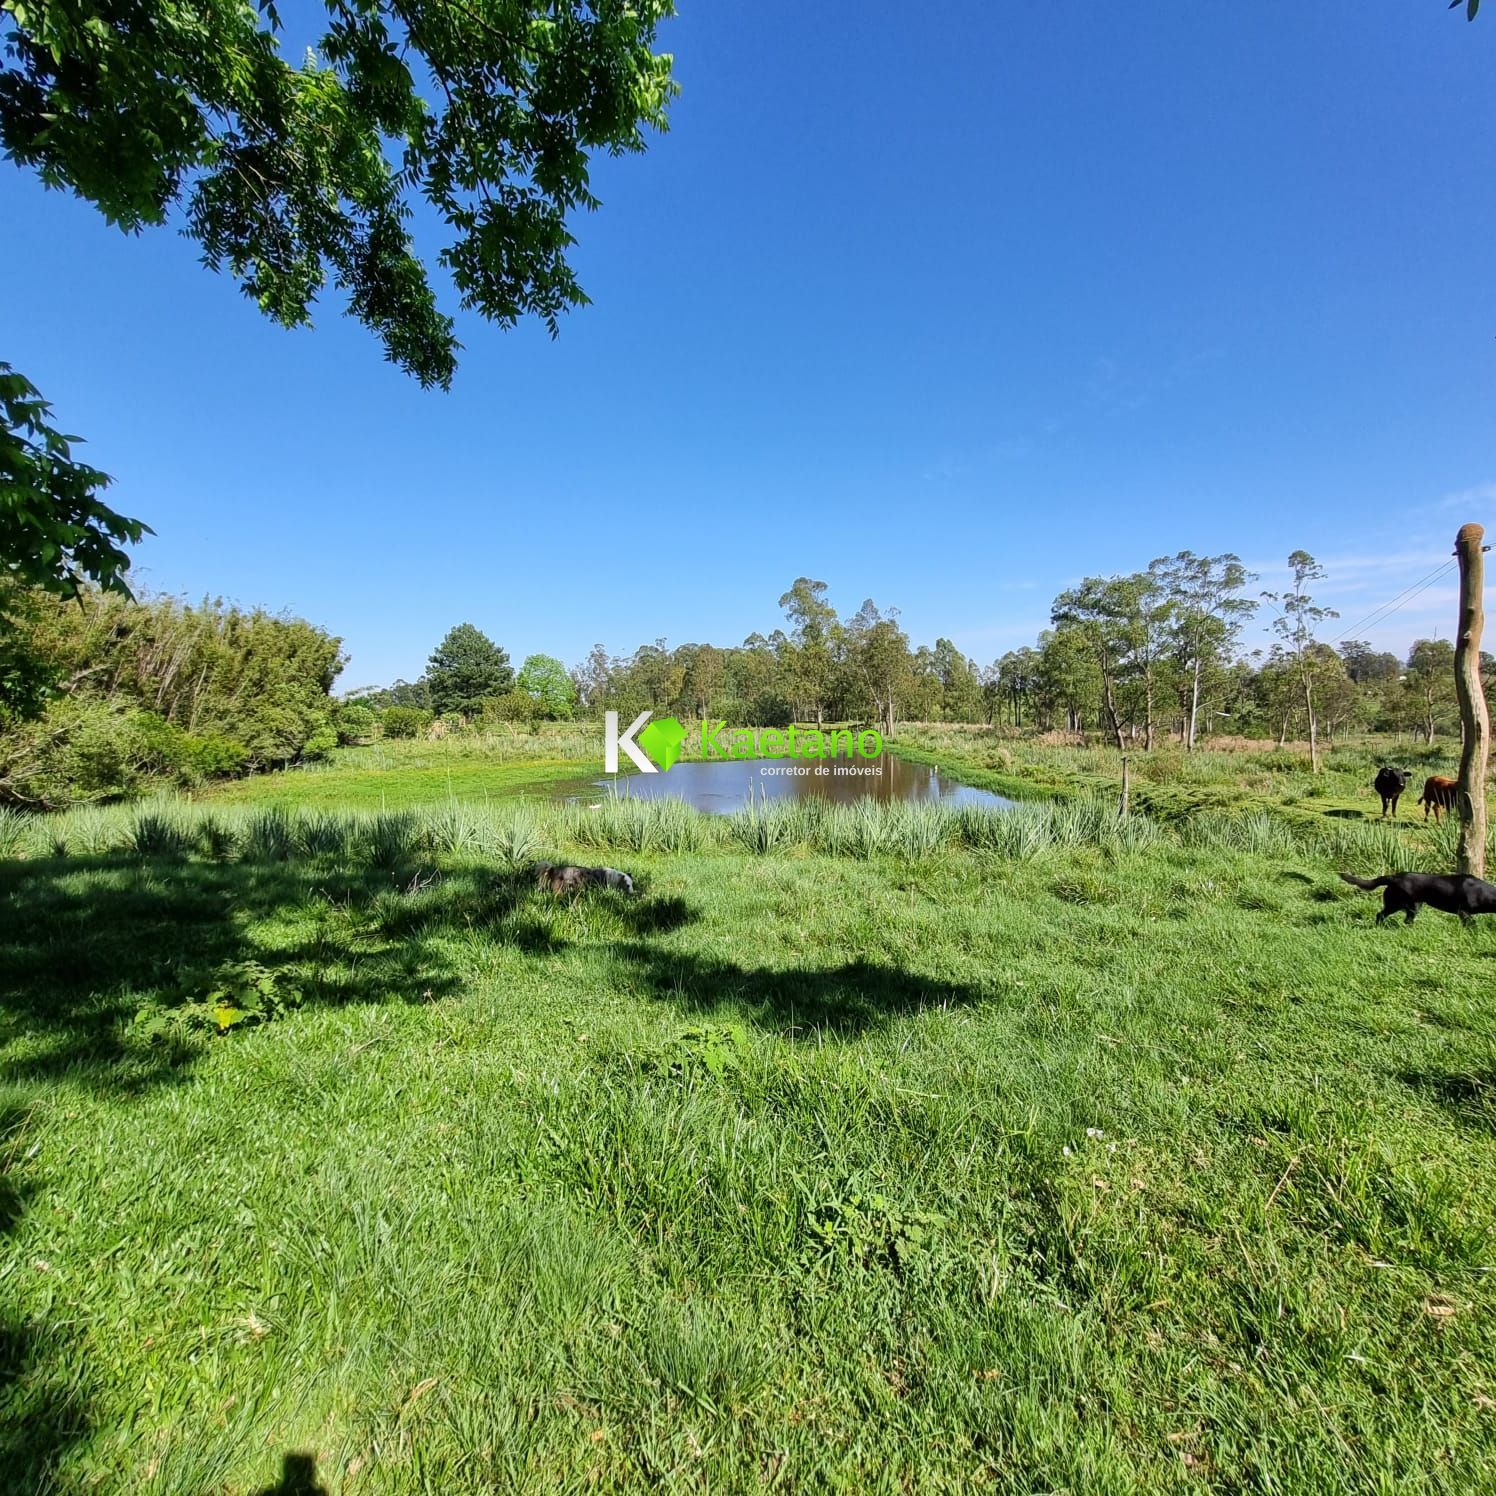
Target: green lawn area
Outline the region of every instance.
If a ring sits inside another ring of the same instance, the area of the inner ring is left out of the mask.
[[[568,850],[633,871],[642,891],[556,904],[490,858],[435,852],[397,835],[344,845],[314,816],[298,850],[156,857],[122,852],[0,862],[5,1140],[0,1488],[262,1492],[308,1460],[331,1492],[537,1489],[1460,1492],[1490,1489],[1496,1465],[1496,1363],[1491,1246],[1496,1217],[1496,921],[1372,928],[1377,899],[1346,888],[1323,853],[1263,855],[1111,833],[1006,857],[948,842],[917,855],[833,856],[790,842],[757,856],[721,836],[682,851]],[[272,1023],[194,1027],[239,979],[290,1004]],[[571,821],[539,811],[543,851],[562,854]]]
[[[1443,737],[1432,743],[1368,735],[1321,745],[1321,772],[1311,773],[1307,745],[1257,742],[1220,745],[1206,738],[1192,753],[1163,736],[1153,751],[1129,750],[1132,805],[1158,818],[1173,821],[1203,809],[1242,814],[1262,810],[1302,821],[1325,817],[1348,820],[1380,819],[1382,805],[1372,786],[1379,766],[1394,765],[1409,771],[1408,789],[1399,805],[1398,818],[1405,823],[1424,821],[1418,798],[1427,775],[1457,773],[1460,741]],[[1121,752],[1094,740],[1085,747],[978,725],[909,723],[901,726],[892,746],[905,758],[939,765],[942,771],[975,785],[1022,798],[1093,794],[1116,797],[1122,777]]]
[[[481,803],[527,796],[548,798],[573,785],[579,793],[602,774],[600,738],[587,758],[545,751],[572,747],[571,740],[540,741],[535,757],[522,748],[506,753],[491,743],[478,750],[462,739],[438,742],[410,741],[339,750],[326,762],[223,782],[202,793],[202,800],[229,805],[280,805],[330,809],[397,810],[453,801]]]

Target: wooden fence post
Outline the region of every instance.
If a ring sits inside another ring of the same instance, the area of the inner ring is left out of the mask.
[[[1122,771],[1121,788],[1120,816],[1126,818],[1129,813],[1130,779],[1129,772],[1129,755],[1123,755],[1121,759],[1121,767]]]
[[[1462,726],[1462,747],[1458,779],[1457,800],[1461,823],[1458,847],[1458,872],[1485,878],[1487,826],[1485,788],[1490,745],[1490,723],[1480,673],[1483,620],[1483,527],[1473,523],[1464,525],[1458,533],[1456,547],[1460,572],[1460,616],[1455,655],[1455,680]]]

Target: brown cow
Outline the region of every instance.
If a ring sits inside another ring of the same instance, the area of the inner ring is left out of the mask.
[[[1457,780],[1442,776],[1430,776],[1426,781],[1419,803],[1424,805],[1425,821],[1432,808],[1437,823],[1440,810],[1453,811],[1456,805]]]

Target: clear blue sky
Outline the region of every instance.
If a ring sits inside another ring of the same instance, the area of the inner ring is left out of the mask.
[[[328,301],[311,332],[276,329],[170,230],[125,239],[93,212],[0,162],[1,355],[30,375],[117,483],[115,505],[155,526],[136,563],[150,588],[290,609],[342,635],[352,658],[343,687],[414,677],[448,625],[470,619],[519,657],[540,649],[576,663],[595,640],[621,652],[655,636],[730,644],[779,622],[776,598],[798,574],[825,579],[844,613],[867,597],[898,606],[916,642],[947,634],[982,663],[1036,635],[1055,592],[1083,574],[1131,570],[1166,552],[1233,550],[1263,571],[1303,546],[1332,570],[1323,595],[1350,624],[1433,568],[1466,518],[1496,526],[1496,13],[1470,24],[1436,0],[1131,5],[686,3],[663,35],[683,88],[671,131],[642,156],[597,166],[602,211],[579,221],[576,262],[594,305],[567,318],[560,339],[461,320],[465,358],[451,394],[425,392],[384,362],[377,342]],[[1390,648],[1452,624],[1451,591],[1435,588],[1371,634]]]

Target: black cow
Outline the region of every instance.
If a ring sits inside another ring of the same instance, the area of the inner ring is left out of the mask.
[[[1407,789],[1409,773],[1405,770],[1384,766],[1378,770],[1373,787],[1381,798],[1383,818],[1387,815],[1390,807],[1391,812],[1395,819],[1399,796]]]

